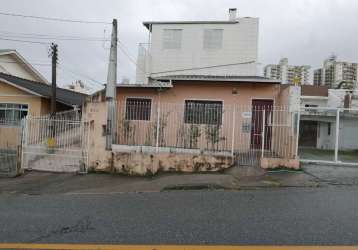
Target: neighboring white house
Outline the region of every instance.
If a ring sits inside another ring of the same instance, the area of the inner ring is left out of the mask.
[[[29,80],[40,82],[48,84],[48,82],[45,77],[41,75],[41,73],[36,70],[30,63],[15,50],[9,49],[0,49],[0,72],[7,74],[12,75]]]
[[[345,108],[358,109],[358,91],[345,90],[341,89],[329,89],[323,86],[302,86],[301,95],[301,112],[300,135],[300,147],[309,147],[321,149],[329,149],[333,150],[335,148],[336,126],[337,108]],[[339,135],[339,148],[342,150],[358,150],[358,111],[351,111],[347,110],[340,112]]]
[[[94,90],[88,87],[84,82],[80,80],[76,80],[76,81],[70,84],[64,86],[64,89],[66,89],[80,93],[86,94],[90,94],[95,91]]]
[[[258,18],[244,17],[237,17],[237,13],[236,9],[229,9],[229,20],[217,21],[153,21],[143,22],[144,26],[149,30],[149,39],[148,43],[139,45],[136,75],[136,83],[148,83],[148,79],[158,77],[172,75],[224,75],[247,76],[253,76],[257,75],[258,33]]]

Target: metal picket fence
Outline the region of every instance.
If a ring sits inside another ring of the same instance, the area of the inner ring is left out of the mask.
[[[4,176],[9,177],[17,175],[20,165],[21,143],[21,136],[22,132],[21,121],[17,120],[8,120],[2,119],[0,122],[0,176]]]
[[[294,158],[296,154],[296,125],[295,115],[283,106],[260,106],[224,105],[220,102],[186,102],[182,104],[172,103],[154,102],[150,99],[146,100],[141,99],[117,103],[115,144],[139,147],[143,150],[161,151],[177,153],[188,152],[232,156],[236,158],[239,165],[258,165],[260,159],[264,157],[279,158]]]
[[[22,147],[22,169],[58,172],[87,172],[88,160],[89,127],[87,122],[76,119],[60,119],[60,117],[57,119],[46,117],[35,117],[27,116],[24,120]]]

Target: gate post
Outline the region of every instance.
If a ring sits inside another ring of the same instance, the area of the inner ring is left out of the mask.
[[[158,102],[157,113],[157,119],[156,124],[157,122],[156,131],[156,151],[158,154],[159,150],[159,140],[160,124],[160,102]]]
[[[335,154],[334,161],[337,162],[338,162],[338,156],[339,140],[339,133],[340,117],[340,110],[341,109],[337,108],[336,117],[336,127],[335,144]]]
[[[26,146],[27,138],[27,128],[28,120],[27,116],[21,120],[21,132],[20,149],[20,156],[19,154],[20,162],[19,166],[21,171],[22,170],[25,169],[24,164],[24,146]]]
[[[233,105],[233,114],[232,118],[233,116],[232,129],[232,139],[231,144],[232,142],[231,149],[231,155],[234,156],[234,149],[235,137],[235,133],[236,117],[236,112],[235,105]]]
[[[300,111],[301,113],[300,109],[297,113],[297,117],[296,130],[296,144],[295,153],[295,157],[298,158],[298,153],[299,141],[300,125],[300,114],[301,116]]]

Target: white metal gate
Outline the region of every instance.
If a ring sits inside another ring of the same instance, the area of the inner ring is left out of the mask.
[[[89,134],[88,129],[88,124],[79,120],[73,120],[53,119],[46,117],[27,117],[24,121],[24,133],[22,143],[22,168],[26,169],[56,172],[86,172],[88,161],[88,138]]]

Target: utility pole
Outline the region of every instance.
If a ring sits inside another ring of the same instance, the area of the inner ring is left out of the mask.
[[[116,103],[115,104],[116,96],[117,72],[117,47],[118,37],[117,32],[118,34],[117,20],[113,18],[112,27],[111,44],[110,51],[108,71],[107,80],[106,91],[107,113],[106,146],[106,150],[111,150],[112,148],[113,137],[115,133],[116,125],[115,111]]]
[[[51,49],[50,54],[52,58],[52,82],[51,101],[51,116],[54,116],[56,113],[56,77],[57,73],[56,72],[57,68],[58,54],[58,45],[53,43],[52,42],[50,49]]]

